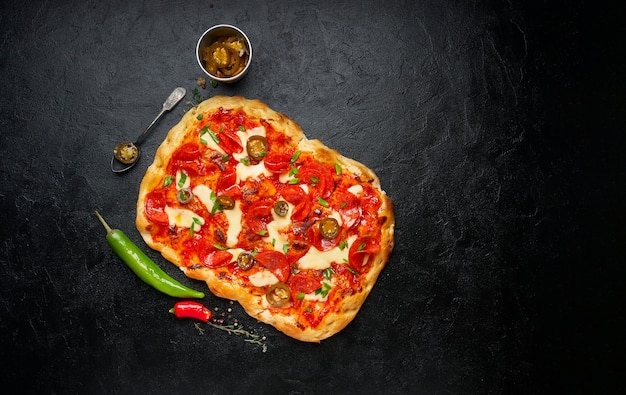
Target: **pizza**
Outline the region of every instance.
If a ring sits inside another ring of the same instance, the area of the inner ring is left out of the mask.
[[[353,320],[389,259],[394,243],[394,214],[392,201],[381,188],[379,179],[371,169],[325,146],[321,141],[307,138],[299,125],[287,116],[273,110],[263,102],[242,97],[216,96],[200,103],[186,112],[178,124],[174,126],[156,152],[154,161],[148,168],[140,185],[137,206],[136,225],[146,243],[178,267],[190,278],[205,281],[213,295],[239,302],[247,314],[300,341],[319,342],[339,332]]]

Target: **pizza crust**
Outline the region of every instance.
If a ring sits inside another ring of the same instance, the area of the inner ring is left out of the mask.
[[[395,221],[392,201],[381,188],[379,179],[373,171],[359,162],[341,155],[338,151],[328,148],[320,140],[308,140],[299,125],[288,117],[273,110],[259,100],[251,100],[238,96],[232,97],[216,96],[201,103],[187,112],[178,124],[174,126],[156,152],[154,161],[148,168],[140,185],[137,206],[136,225],[144,240],[150,247],[161,252],[163,257],[181,268],[188,277],[206,282],[209,289],[216,296],[238,301],[249,315],[274,327],[289,336],[302,341],[311,342],[319,342],[339,332],[352,321],[372,289],[380,273],[388,261],[394,245],[394,231]],[[169,246],[154,241],[151,235],[151,224],[145,213],[146,196],[164,178],[168,160],[184,139],[188,130],[193,127],[197,114],[215,111],[222,109],[242,109],[250,116],[263,119],[270,123],[277,131],[281,131],[293,140],[299,150],[313,152],[316,159],[321,162],[331,164],[338,163],[352,172],[360,175],[361,180],[369,183],[381,193],[381,204],[378,214],[386,219],[382,225],[381,248],[377,254],[370,256],[371,269],[366,273],[361,274],[362,291],[345,298],[340,302],[338,309],[327,314],[316,328],[303,327],[297,323],[297,317],[276,314],[277,308],[267,305],[265,294],[249,284],[229,281],[223,277],[223,270],[206,268],[186,270],[179,257],[179,253]]]

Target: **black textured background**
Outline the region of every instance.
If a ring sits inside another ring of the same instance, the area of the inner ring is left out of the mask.
[[[617,393],[623,390],[626,214],[625,105],[624,23],[620,13],[597,2],[425,1],[152,1],[67,1],[2,2],[0,9],[0,205],[1,212],[0,261],[0,384],[29,393],[69,394],[256,393],[301,394],[335,393],[452,394]],[[319,345],[297,342],[246,316],[240,307],[209,295],[204,301],[266,337],[267,350],[211,328],[201,336],[190,321],[174,319],[168,312],[175,300],[144,285],[111,252],[93,210],[99,209],[112,226],[121,228],[171,275],[196,289],[204,286],[187,278],[144,244],[134,226],[136,195],[144,172],[164,136],[189,107],[200,70],[194,58],[195,43],[203,31],[217,23],[232,23],[246,31],[254,46],[253,64],[248,77],[236,84],[198,90],[203,98],[218,94],[258,98],[299,122],[308,135],[373,168],[396,205],[396,246],[387,267],[355,320],[343,331]],[[130,173],[119,177],[108,170],[114,144],[137,136],[158,113],[165,98],[176,85],[188,89],[186,100],[163,118],[143,145],[144,157]]]

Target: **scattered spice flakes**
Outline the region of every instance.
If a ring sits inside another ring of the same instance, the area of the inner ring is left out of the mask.
[[[196,82],[198,86],[199,86],[203,89],[207,88],[206,87],[206,79],[201,77],[198,77],[197,82]]]
[[[228,306],[226,312],[220,310],[217,306],[212,309],[217,314],[214,314],[212,319],[208,322],[206,324],[212,327],[226,332],[229,334],[243,337],[245,342],[254,344],[261,347],[262,352],[267,352],[267,347],[266,343],[267,338],[263,335],[256,334],[252,328],[246,329],[241,327],[237,319],[232,317],[232,308]],[[199,322],[193,323],[200,336],[204,335],[206,331]],[[231,306],[233,303],[231,300],[230,302]]]

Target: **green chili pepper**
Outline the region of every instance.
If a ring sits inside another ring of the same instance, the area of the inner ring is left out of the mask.
[[[95,213],[107,232],[107,240],[112,249],[139,278],[159,291],[171,296],[181,298],[204,298],[204,293],[196,291],[181,284],[167,274],[142,251],[119,229],[111,229],[97,210]]]

